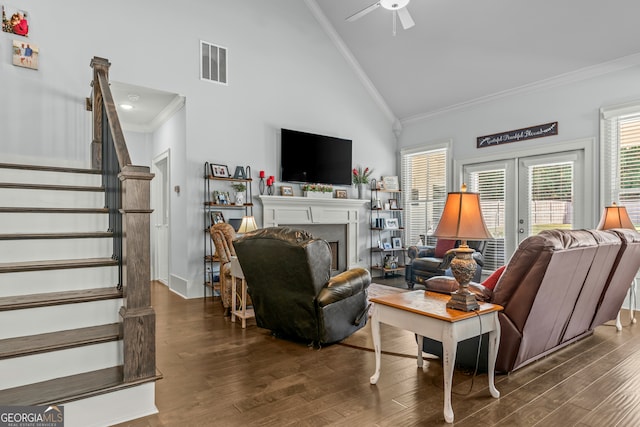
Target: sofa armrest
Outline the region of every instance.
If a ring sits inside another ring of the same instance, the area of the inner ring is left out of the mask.
[[[407,253],[408,257],[412,260],[416,258],[427,257],[433,257],[435,254],[435,246],[413,246],[407,247]]]
[[[317,296],[318,304],[322,307],[357,294],[365,290],[371,284],[371,277],[370,272],[366,269],[357,267],[341,273],[331,278]]]
[[[448,276],[436,276],[429,279],[424,282],[427,291],[430,291],[449,294],[458,290],[459,286],[455,278]],[[474,282],[470,282],[469,287],[469,291],[473,293],[479,301],[488,302],[492,300],[493,295],[493,291],[479,283]]]

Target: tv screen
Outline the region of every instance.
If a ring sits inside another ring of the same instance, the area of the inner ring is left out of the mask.
[[[339,185],[352,185],[352,140],[303,132],[289,129],[281,129],[281,181]]]

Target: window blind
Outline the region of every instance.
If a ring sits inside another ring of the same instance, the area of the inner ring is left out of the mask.
[[[447,194],[446,184],[447,170],[447,149],[434,149],[410,153],[401,154],[402,183],[405,212],[405,233],[406,245],[415,245],[421,238],[426,245],[425,237],[429,235],[435,230],[443,210]]]
[[[494,239],[487,241],[487,245],[484,253],[484,262],[483,270],[492,271],[505,264],[505,250],[504,246],[505,230],[505,199],[506,173],[505,169],[470,172],[468,185],[471,191],[476,192],[480,194],[480,201],[484,220]]]
[[[603,172],[604,204],[609,205],[613,202],[626,207],[630,217],[637,230],[640,223],[640,106],[638,112],[615,116],[610,116],[603,121],[603,153],[604,157]]]

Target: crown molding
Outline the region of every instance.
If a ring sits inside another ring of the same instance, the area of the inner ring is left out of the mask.
[[[408,117],[400,120],[401,124],[407,124],[414,123],[441,115],[501,99],[565,85],[578,82],[640,65],[640,53],[620,58],[553,77],[529,84],[474,99],[429,112]]]

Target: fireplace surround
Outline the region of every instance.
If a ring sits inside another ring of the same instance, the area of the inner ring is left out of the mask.
[[[360,222],[361,209],[368,200],[354,199],[321,199],[302,197],[260,195],[259,198],[263,206],[263,227],[284,226],[292,226],[308,231],[314,236],[332,242],[337,240],[339,249],[338,266],[341,271],[364,265],[360,264],[358,251],[360,239]],[[335,224],[336,227],[327,227]]]

